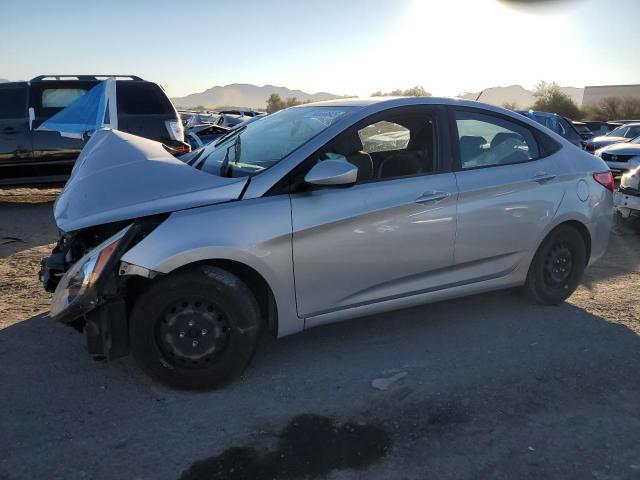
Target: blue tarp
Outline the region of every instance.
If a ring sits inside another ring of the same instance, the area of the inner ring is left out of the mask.
[[[106,123],[110,123],[107,108],[109,91],[108,93],[109,81],[106,80],[101,82],[59,112],[55,114],[40,125],[36,130],[46,130],[59,132],[64,136],[81,137],[84,133],[96,131]]]

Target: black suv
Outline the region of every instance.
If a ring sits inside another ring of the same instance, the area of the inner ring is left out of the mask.
[[[83,140],[62,137],[59,132],[35,130],[38,126],[103,80],[113,76],[61,75],[43,75],[26,82],[16,82],[0,83],[0,185],[32,183],[57,183],[66,180],[83,145]],[[123,131],[161,142],[176,154],[189,152],[190,147],[185,141],[179,117],[174,107],[160,86],[135,76],[116,76],[118,128]]]

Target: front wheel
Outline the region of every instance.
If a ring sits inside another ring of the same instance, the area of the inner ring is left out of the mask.
[[[258,305],[252,292],[237,276],[217,267],[202,265],[185,271],[168,275],[159,279],[140,295],[132,310],[130,325],[131,348],[136,359],[150,374],[169,386],[187,389],[209,389],[224,385],[240,374],[250,361],[256,346],[261,323]]]
[[[541,244],[532,261],[524,288],[524,293],[530,298],[540,303],[554,305],[561,303],[573,293],[579,284],[587,262],[585,242],[581,235],[575,228],[568,225],[561,225],[552,231]]]

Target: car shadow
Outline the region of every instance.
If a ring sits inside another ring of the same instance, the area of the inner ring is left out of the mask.
[[[243,465],[257,466],[253,478],[263,478],[260,465],[272,465],[282,478],[307,478],[319,470],[306,471],[306,462],[287,463],[277,456],[290,453],[289,432],[293,429],[298,440],[311,442],[295,452],[320,452],[334,437],[348,445],[350,436],[372,430],[387,443],[368,463],[339,462],[322,466],[323,475],[334,469],[342,471],[340,478],[360,478],[357,469],[368,469],[367,478],[422,478],[426,471],[438,478],[522,478],[536,474],[539,478],[588,476],[612,455],[618,460],[607,468],[607,476],[638,462],[638,444],[640,377],[640,336],[630,329],[567,304],[552,308],[531,304],[512,291],[504,291],[433,304],[314,329],[276,341],[264,340],[244,376],[222,390],[195,393],[171,390],[146,377],[129,357],[106,364],[92,361],[84,351],[82,335],[41,315],[0,330],[0,431],[0,477],[14,478],[242,478]],[[381,390],[372,387],[372,381],[400,374],[396,382]],[[333,456],[312,457],[330,463]],[[317,437],[318,423],[324,433]]]

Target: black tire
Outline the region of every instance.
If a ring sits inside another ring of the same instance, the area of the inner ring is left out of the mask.
[[[241,374],[250,361],[255,350],[261,327],[260,309],[252,292],[238,277],[220,268],[203,265],[159,278],[139,296],[132,310],[130,321],[130,343],[133,354],[142,367],[154,377],[169,386],[182,389],[199,390],[217,388],[225,385]]]
[[[569,225],[561,225],[550,232],[538,249],[530,266],[526,282],[523,289],[526,296],[539,303],[550,305],[557,305],[566,300],[577,288],[587,263],[585,242],[581,234],[573,227]]]

